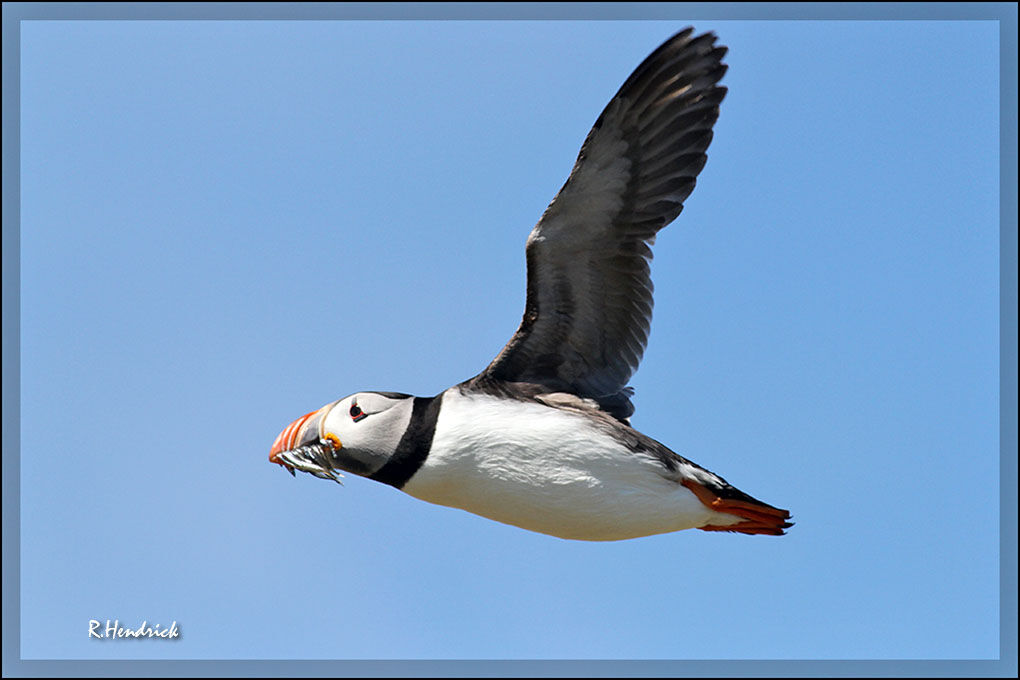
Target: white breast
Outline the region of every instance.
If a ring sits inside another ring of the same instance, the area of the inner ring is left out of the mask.
[[[462,509],[504,523],[563,538],[586,540],[619,540],[714,524],[731,524],[738,518],[709,510],[684,486],[663,476],[661,464],[652,457],[630,451],[581,414],[535,403],[475,394],[464,395],[455,387],[445,392],[431,450],[422,468],[402,488],[408,494],[429,502]]]

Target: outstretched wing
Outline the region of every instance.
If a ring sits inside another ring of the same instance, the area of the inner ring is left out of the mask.
[[[475,380],[531,383],[593,399],[620,420],[634,412],[627,383],[639,365],[648,337],[653,305],[649,265],[655,234],[678,216],[704,164],[725,88],[717,85],[727,67],[720,62],[726,51],[711,32],[692,38],[688,27],[659,46],[630,76],[599,117],[585,141],[569,177],[528,238],[526,252],[528,273],[526,307],[520,328],[491,364]]]

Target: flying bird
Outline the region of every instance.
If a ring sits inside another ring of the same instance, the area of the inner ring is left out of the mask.
[[[721,61],[727,50],[712,33],[697,35],[688,27],[663,43],[638,66],[603,110],[585,140],[569,177],[526,239],[527,289],[523,320],[510,341],[481,373],[430,398],[377,390],[352,393],[298,419],[285,428],[271,445],[270,462],[339,482],[341,470],[393,486],[419,499],[471,512],[496,521],[561,538],[594,541],[620,540],[687,529],[780,535],[791,525],[789,512],[761,502],[631,426],[633,388],[627,387],[647,344],[653,305],[649,265],[656,233],[678,217],[703,166],[726,88],[718,84],[727,68]]]

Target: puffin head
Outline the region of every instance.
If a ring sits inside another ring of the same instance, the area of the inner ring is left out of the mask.
[[[295,470],[308,472],[318,477],[339,482],[342,475],[337,474],[336,469],[367,477],[383,467],[396,450],[402,436],[410,421],[414,400],[412,395],[398,393],[369,391],[353,394],[326,405],[295,420],[278,435],[271,448],[269,460],[284,467],[293,475]]]

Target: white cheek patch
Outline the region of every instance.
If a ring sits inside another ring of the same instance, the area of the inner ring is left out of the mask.
[[[412,399],[391,399],[366,393],[360,393],[337,401],[322,410],[324,414],[319,424],[319,441],[331,443],[334,448],[336,464],[348,471],[361,476],[368,476],[384,466],[396,450],[410,420]],[[365,414],[360,417],[352,416],[350,410],[356,402]]]

